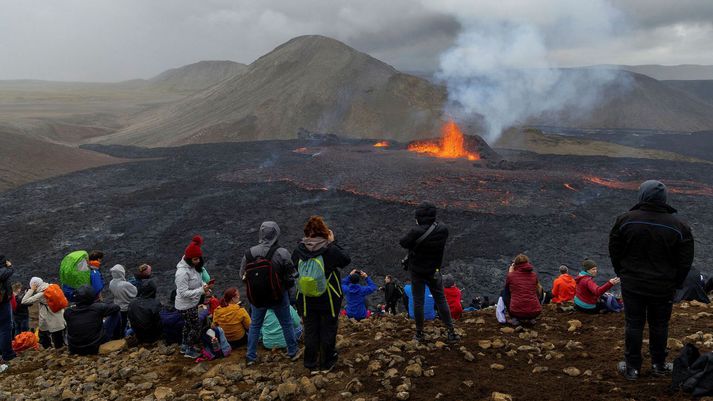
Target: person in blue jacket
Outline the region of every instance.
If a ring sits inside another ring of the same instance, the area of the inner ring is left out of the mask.
[[[346,297],[347,302],[345,308],[347,317],[359,320],[364,319],[368,317],[368,313],[366,305],[365,297],[377,291],[378,287],[365,272],[361,271],[355,269],[347,276],[342,279],[342,290]],[[361,278],[365,279],[366,285],[359,284]]]
[[[434,320],[436,316],[435,304],[434,299],[427,286],[425,290],[424,303],[424,320]],[[414,305],[412,293],[412,286],[410,283],[403,287],[405,294],[408,298],[408,310],[409,318],[414,319]]]

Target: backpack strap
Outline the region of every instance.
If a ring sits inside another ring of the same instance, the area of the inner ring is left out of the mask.
[[[413,248],[415,250],[420,244],[422,242],[434,231],[438,224],[439,223],[435,222],[430,225],[430,226],[416,241]]]
[[[269,248],[268,252],[265,256],[264,258],[271,261],[274,254],[279,248],[279,244],[275,243]],[[246,252],[245,254],[246,262],[252,262],[256,260],[256,256],[252,255],[251,248],[249,248]]]

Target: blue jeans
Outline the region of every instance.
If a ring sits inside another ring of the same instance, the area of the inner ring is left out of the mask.
[[[100,344],[103,344],[112,340],[114,335],[117,331],[121,324],[121,312],[116,312],[105,317],[103,323],[103,329],[104,333]]]
[[[249,360],[257,360],[257,347],[265,315],[268,309],[271,309],[280,323],[287,346],[288,355],[293,356],[298,352],[298,347],[293,327],[292,318],[290,312],[289,292],[285,291],[280,304],[273,307],[260,308],[253,306],[251,314],[251,322],[248,334],[248,341],[246,358]]]
[[[229,356],[232,351],[232,347],[227,340],[224,334],[224,332],[221,327],[216,327],[213,329],[218,342],[218,346],[220,353],[213,349],[213,345],[211,337],[204,333],[202,337],[203,348],[214,358],[219,357],[225,357]]]
[[[0,304],[0,351],[3,360],[8,361],[16,357],[16,355],[12,348],[13,330],[13,321],[12,306],[8,301],[4,303]]]

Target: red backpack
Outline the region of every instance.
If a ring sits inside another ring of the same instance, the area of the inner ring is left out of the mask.
[[[56,284],[50,284],[44,291],[44,295],[47,305],[52,312],[56,313],[69,306],[68,301],[60,287]]]

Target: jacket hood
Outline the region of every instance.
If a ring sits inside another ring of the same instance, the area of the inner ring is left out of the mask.
[[[640,186],[638,194],[638,202],[641,203],[647,202],[650,203],[667,204],[667,189],[665,185],[661,182],[656,180],[650,180],[643,182]]]
[[[94,303],[96,294],[93,288],[88,285],[84,285],[79,288],[76,292],[74,296],[75,302],[79,305],[90,305]]]
[[[664,213],[673,214],[677,213],[676,209],[667,204],[656,203],[648,202],[640,202],[630,209],[631,211],[638,210],[648,211],[660,213]]]
[[[276,242],[277,244],[280,234],[280,229],[277,223],[271,221],[267,221],[262,223],[259,231],[259,243],[267,246],[268,248],[273,246]]]
[[[415,215],[417,221],[419,225],[424,224],[432,224],[436,219],[437,211],[436,206],[428,202],[423,202],[416,208]]]
[[[312,238],[303,238],[300,245],[303,245],[307,251],[312,252],[317,252],[326,248],[328,244],[328,240],[324,238],[318,237]]]
[[[153,280],[143,280],[140,287],[138,290],[137,297],[145,299],[149,299],[156,298],[157,286]]]
[[[593,276],[587,272],[585,271],[580,271],[579,275],[575,278],[575,281],[578,283],[582,280],[586,278],[593,278]]]
[[[523,263],[515,265],[515,267],[514,267],[516,271],[527,272],[531,272],[534,270],[534,266],[531,263],[527,262],[525,263]]]
[[[569,274],[563,274],[559,276],[560,278],[568,283],[572,283],[576,281],[576,279]]]
[[[187,263],[185,259],[183,258],[181,258],[176,267],[178,269],[185,268],[189,269],[193,269],[193,267]]]
[[[111,272],[112,279],[123,281],[125,280],[125,270],[124,266],[123,266],[119,264],[116,265],[110,269],[110,274]]]

